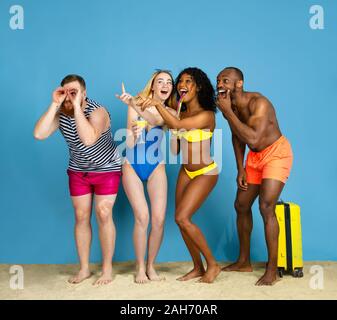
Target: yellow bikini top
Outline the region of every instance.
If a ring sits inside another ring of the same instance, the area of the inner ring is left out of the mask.
[[[198,142],[212,138],[213,132],[207,130],[197,129],[193,129],[195,130],[186,131],[182,131],[172,130],[172,134],[177,136],[179,139],[183,138],[189,142]]]

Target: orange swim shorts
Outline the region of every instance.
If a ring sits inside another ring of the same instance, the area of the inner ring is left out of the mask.
[[[273,179],[281,181],[285,184],[289,176],[292,165],[293,159],[293,155],[290,143],[284,136],[282,136],[272,144],[263,150],[259,152],[254,152],[250,150],[248,153],[245,167],[247,179],[247,183],[252,184],[261,184],[262,179]]]

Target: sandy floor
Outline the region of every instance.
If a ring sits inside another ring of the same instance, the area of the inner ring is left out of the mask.
[[[263,263],[254,264],[254,273],[221,273],[213,284],[200,284],[193,280],[186,282],[181,282],[174,280],[179,276],[185,273],[191,269],[191,263],[165,263],[157,265],[158,272],[166,277],[166,281],[154,282],[143,285],[134,284],[134,263],[114,263],[114,281],[109,285],[95,288],[92,284],[99,274],[99,265],[92,265],[93,277],[77,285],[71,285],[66,282],[69,276],[75,273],[79,266],[73,265],[23,265],[24,275],[24,290],[14,290],[10,288],[10,277],[12,276],[9,272],[10,265],[0,265],[0,299],[4,300],[21,299],[25,300],[46,299],[91,299],[114,299],[118,300],[133,299],[149,300],[154,299],[166,300],[177,299],[193,299],[197,300],[206,299],[296,299],[337,299],[337,262],[306,262],[304,269],[304,277],[300,279],[286,276],[273,287],[257,287],[253,285],[263,273]],[[324,289],[318,289],[311,288],[315,274],[311,268],[314,264],[323,267],[324,280]]]

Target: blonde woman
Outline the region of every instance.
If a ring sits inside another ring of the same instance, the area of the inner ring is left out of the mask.
[[[162,241],[167,201],[167,179],[164,161],[161,149],[161,143],[164,133],[163,129],[164,121],[154,105],[143,112],[137,103],[147,98],[153,98],[159,101],[171,114],[175,116],[173,90],[173,78],[169,71],[159,70],[154,73],[141,93],[136,98],[125,92],[124,85],[121,96],[116,95],[121,101],[128,105],[127,128],[128,129],[126,158],[122,171],[122,180],[125,191],[134,212],[135,221],[133,237],[136,257],[136,273],[135,282],[141,284],[150,281],[164,280],[164,278],[158,275],[154,267],[154,263]],[[150,201],[151,215],[151,230],[147,240],[147,232],[150,214],[144,190],[144,182],[147,182],[147,189]],[[148,257],[145,263],[146,252]]]

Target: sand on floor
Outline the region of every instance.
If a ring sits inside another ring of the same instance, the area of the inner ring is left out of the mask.
[[[198,283],[195,279],[185,282],[176,281],[177,277],[191,270],[192,264],[189,262],[175,262],[157,264],[157,269],[161,275],[165,275],[165,281],[147,283],[142,285],[134,283],[134,262],[114,263],[114,279],[111,284],[99,287],[92,285],[100,272],[100,265],[92,264],[91,269],[94,274],[91,278],[77,285],[72,285],[67,282],[68,278],[78,270],[78,265],[22,265],[23,271],[23,289],[14,288],[18,283],[15,278],[18,274],[15,268],[10,269],[12,265],[0,265],[0,300],[7,300],[55,300],[158,300],[201,300],[214,299],[218,300],[237,299],[247,300],[294,299],[302,299],[307,300],[318,299],[337,300],[337,262],[306,262],[304,266],[304,278],[294,278],[288,275],[271,287],[255,287],[255,283],[264,271],[264,263],[257,263],[253,265],[254,271],[250,273],[222,272],[213,284]],[[222,262],[221,267],[227,264]]]

